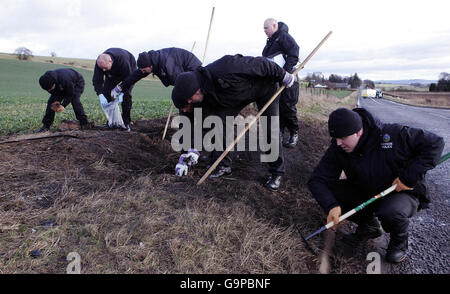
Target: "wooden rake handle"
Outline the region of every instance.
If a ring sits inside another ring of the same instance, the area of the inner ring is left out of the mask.
[[[215,7],[213,7],[210,22],[207,37],[206,41],[205,48],[203,56],[202,64],[203,66],[206,56],[207,48],[208,46],[211,29],[214,15]],[[167,118],[166,124],[165,127],[162,138],[163,141],[165,138],[169,123],[173,109],[174,106],[173,101],[172,103],[169,114]],[[191,52],[192,53],[195,46],[196,42],[194,42]]]
[[[271,104],[286,87],[284,84],[280,88],[264,106],[258,113],[255,117],[245,128],[236,138],[233,143],[226,148],[226,149],[221,155],[207,171],[203,176],[197,183],[198,186],[203,183],[212,172],[224,158],[234,147],[237,143],[245,134],[250,128],[258,119],[262,114]],[[293,73],[295,76],[299,72],[318,50],[329,37],[333,33],[330,31],[316,47],[308,56],[299,66]]]

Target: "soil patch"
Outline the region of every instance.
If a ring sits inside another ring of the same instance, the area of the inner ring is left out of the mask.
[[[66,256],[71,251],[79,251],[83,259],[83,272],[102,273],[146,272],[151,273],[316,273],[319,267],[318,258],[309,252],[296,232],[296,225],[300,224],[306,235],[314,231],[324,224],[325,216],[306,188],[306,182],[329,142],[325,123],[307,119],[301,120],[299,145],[292,149],[284,149],[287,166],[287,173],[278,192],[269,191],[262,186],[269,175],[266,165],[259,163],[259,152],[233,152],[233,174],[223,179],[205,181],[200,187],[195,184],[206,171],[206,163],[200,163],[185,177],[176,177],[173,170],[180,154],[173,151],[169,141],[175,130],[169,129],[166,141],[160,141],[167,118],[153,120],[135,121],[132,132],[100,130],[72,131],[70,136],[45,138],[0,144],[0,233],[4,236],[0,240],[0,264],[4,272],[64,272],[67,265]],[[333,258],[331,272],[362,272],[352,261]],[[33,250],[42,250],[42,258],[34,259],[27,253]],[[55,225],[42,228],[41,224],[50,221]],[[311,242],[320,247],[320,237]]]

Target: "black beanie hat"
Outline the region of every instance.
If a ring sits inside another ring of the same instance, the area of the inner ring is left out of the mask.
[[[150,55],[146,52],[141,52],[138,57],[137,64],[138,68],[140,68],[140,69],[149,67],[152,65]]]
[[[172,99],[175,106],[179,109],[187,104],[188,99],[192,97],[200,87],[199,82],[194,72],[186,72],[179,74],[175,81],[175,85],[172,92]]]
[[[332,112],[329,117],[328,123],[329,133],[331,137],[336,138],[342,138],[353,134],[361,130],[363,126],[361,116],[360,118],[359,114],[351,110],[344,108],[339,108]]]
[[[39,83],[42,88],[43,89],[48,91],[56,82],[56,81],[53,76],[52,78],[51,71],[47,71],[45,74],[40,77],[39,82]]]

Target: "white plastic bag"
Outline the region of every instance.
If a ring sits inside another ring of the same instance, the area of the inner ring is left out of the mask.
[[[282,54],[277,54],[279,55],[274,56],[271,58],[268,59],[272,61],[274,62],[278,65],[283,68],[286,62]]]
[[[119,103],[123,101],[122,100],[123,95],[122,93],[118,100],[115,100],[108,103],[104,105],[102,105],[102,108],[108,120],[108,126],[111,128],[126,128],[123,121],[121,113],[119,107]]]

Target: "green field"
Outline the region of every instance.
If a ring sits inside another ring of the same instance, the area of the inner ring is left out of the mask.
[[[41,89],[38,82],[39,78],[45,71],[68,66],[43,62],[23,61],[0,58],[0,136],[29,133],[41,127],[41,122],[49,95],[46,91]],[[133,106],[131,115],[132,120],[136,120],[162,117],[168,114],[171,103],[170,96],[172,87],[165,88],[159,81],[143,80],[136,84],[133,90]],[[106,124],[106,119],[100,105],[92,84],[93,71],[84,69],[76,68],[84,77],[86,84],[85,90],[81,98],[88,119],[98,125]],[[57,127],[63,119],[77,120],[70,104],[61,114],[57,114],[52,127]]]

